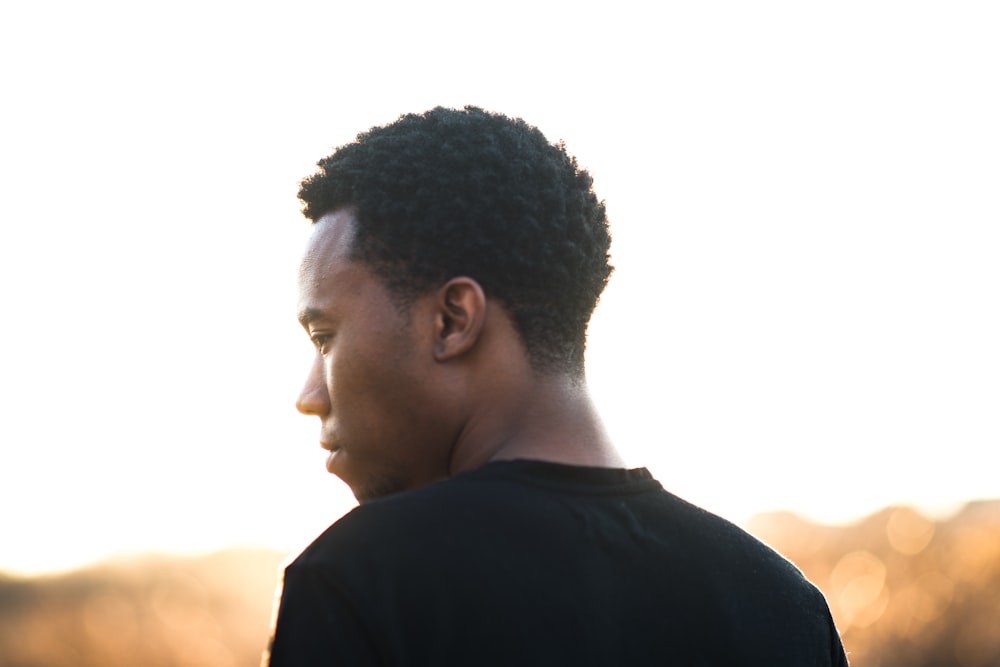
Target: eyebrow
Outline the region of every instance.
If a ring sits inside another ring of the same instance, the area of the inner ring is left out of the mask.
[[[306,326],[312,322],[323,317],[324,313],[319,309],[311,307],[307,307],[300,310],[298,314],[298,320],[302,326]]]

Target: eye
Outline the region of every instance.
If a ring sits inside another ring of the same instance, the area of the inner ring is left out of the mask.
[[[328,334],[312,334],[310,338],[313,344],[319,352],[326,353],[328,345],[332,339],[332,336]]]

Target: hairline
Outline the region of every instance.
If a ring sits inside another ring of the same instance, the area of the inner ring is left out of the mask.
[[[456,276],[450,276],[438,285],[433,284],[412,289],[405,288],[400,285],[401,281],[394,281],[388,269],[389,263],[374,261],[364,256],[357,243],[359,223],[357,205],[351,201],[331,208],[312,218],[311,224],[314,226],[327,216],[343,212],[348,214],[349,228],[348,251],[346,258],[350,261],[363,265],[386,291],[397,312],[404,320],[404,325],[409,326],[412,322],[412,307],[417,300],[434,292],[439,287]],[[522,331],[515,321],[513,329],[532,369],[542,375],[563,375],[570,378],[576,383],[582,383],[585,376],[585,359],[569,361],[565,363],[548,363],[537,358],[531,351]],[[492,300],[510,317],[514,319],[513,312],[503,299],[495,295],[486,294],[488,300]],[[476,278],[467,276],[471,280],[482,286]]]

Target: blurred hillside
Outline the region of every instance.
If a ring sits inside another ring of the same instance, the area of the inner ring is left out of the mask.
[[[260,549],[233,549],[202,557],[192,558],[149,556],[113,561],[60,576],[21,579],[0,577],[0,667],[257,667],[266,641],[279,564],[286,554]]]
[[[950,519],[936,523],[908,508],[889,508],[847,527],[813,525],[789,513],[758,516],[746,527],[791,559],[826,593],[854,667],[1000,667],[1000,500],[972,503]],[[265,642],[279,563],[286,554],[265,550],[234,549],[198,558],[145,557],[114,561],[63,575],[25,579],[0,576],[0,667],[256,667]]]
[[[935,522],[906,507],[888,508],[847,527],[815,526],[787,513],[757,516],[746,527],[796,563],[826,594],[853,667],[1000,667],[1000,500],[970,503],[947,521]]]

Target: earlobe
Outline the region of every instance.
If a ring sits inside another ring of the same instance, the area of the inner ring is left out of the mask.
[[[434,357],[436,361],[447,361],[463,355],[472,349],[479,340],[485,321],[487,303],[485,295],[477,281],[468,277],[458,277],[450,280],[439,289],[437,296],[437,327],[434,348]]]

